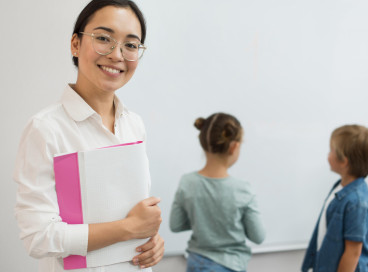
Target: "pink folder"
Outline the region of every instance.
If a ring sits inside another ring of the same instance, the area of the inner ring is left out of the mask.
[[[85,224],[105,222],[122,219],[134,205],[148,196],[150,181],[148,165],[143,143],[139,141],[89,151],[77,152],[54,157],[54,163],[55,183],[60,213],[63,222],[70,224]],[[101,266],[131,260],[134,254],[135,247],[144,243],[148,239],[142,239],[118,243],[96,251],[88,252],[87,256],[71,255],[63,259],[65,270]]]

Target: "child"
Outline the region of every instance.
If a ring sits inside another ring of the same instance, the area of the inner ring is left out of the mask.
[[[368,173],[368,129],[362,126],[354,125],[345,125],[334,130],[331,136],[330,145],[330,152],[328,158],[331,170],[340,175],[341,179],[335,184],[326,200],[312,237],[303,262],[302,271],[305,272],[312,267],[314,272],[321,271],[341,272],[358,271],[368,271],[368,190],[367,185],[364,180]]]
[[[216,113],[206,119],[198,118],[193,125],[200,130],[200,143],[205,152],[207,161],[205,167],[200,171],[187,174],[182,177],[172,206],[170,218],[170,227],[173,232],[178,232],[191,229],[193,232],[187,248],[189,255],[187,262],[187,270],[192,272],[199,271],[203,272],[210,271],[245,271],[251,255],[251,249],[246,243],[246,238],[256,243],[260,243],[264,240],[265,232],[261,222],[255,196],[250,190],[250,184],[230,176],[228,170],[238,159],[242,138],[243,130],[238,120],[233,116],[222,113]]]

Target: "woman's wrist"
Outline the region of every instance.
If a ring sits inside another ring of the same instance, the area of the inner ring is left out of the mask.
[[[134,236],[133,229],[131,226],[131,221],[129,218],[125,218],[118,221],[117,221],[119,225],[118,227],[119,229],[119,240],[121,241],[125,241],[135,239],[136,237]]]
[[[129,230],[129,222],[125,222],[125,219],[116,221],[103,223],[89,224],[88,247],[88,251],[92,251],[98,249],[120,242],[130,240],[134,238],[132,234]]]

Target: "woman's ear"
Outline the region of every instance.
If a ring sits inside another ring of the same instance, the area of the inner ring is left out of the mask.
[[[228,151],[229,155],[235,154],[233,153],[239,148],[240,144],[240,142],[238,141],[232,141],[229,146],[229,150]]]
[[[74,33],[71,39],[71,52],[73,56],[78,57],[80,45],[80,39],[76,33]]]

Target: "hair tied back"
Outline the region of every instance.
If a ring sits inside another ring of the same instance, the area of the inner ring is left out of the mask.
[[[195,127],[199,130],[201,130],[203,128],[205,121],[205,119],[201,117],[199,118],[197,118],[194,124]]]
[[[232,123],[228,123],[226,124],[225,124],[223,132],[223,136],[226,138],[231,138],[237,133],[237,129]]]

